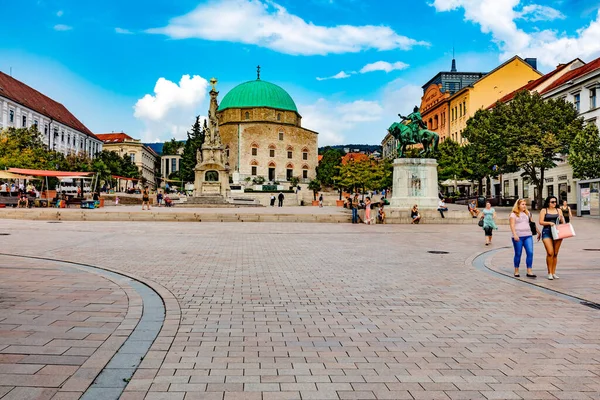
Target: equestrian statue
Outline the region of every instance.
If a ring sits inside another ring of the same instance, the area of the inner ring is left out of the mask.
[[[407,116],[397,115],[401,118],[401,122],[394,122],[387,131],[398,141],[397,151],[398,153],[398,158],[404,158],[407,145],[422,144],[423,150],[418,154],[422,157],[431,157],[437,150],[439,142],[439,135],[435,132],[428,130],[426,125],[423,121],[418,107],[415,105],[413,112]]]

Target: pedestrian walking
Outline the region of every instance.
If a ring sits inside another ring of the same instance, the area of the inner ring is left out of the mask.
[[[365,218],[364,223],[367,224],[371,224],[371,215],[370,217],[371,211],[371,202],[370,197],[366,197],[365,202]]]
[[[149,211],[150,210],[149,197],[149,191],[147,186],[145,186],[142,193],[142,210],[144,210],[145,205]]]
[[[350,200],[350,205],[352,212],[352,222],[353,224],[358,223],[358,208],[359,204],[358,201],[358,197],[357,193],[351,201]]]
[[[556,273],[558,254],[562,243],[562,239],[554,240],[552,234],[552,226],[565,222],[562,212],[557,206],[557,198],[554,196],[550,196],[545,200],[544,207],[540,212],[539,223],[543,228],[542,229],[541,237],[546,251],[546,262],[549,280],[559,279]]]
[[[564,218],[565,223],[570,223],[570,221],[572,217],[572,212],[570,207],[568,204],[567,200],[563,200],[562,205],[560,208],[561,211]]]
[[[514,253],[513,266],[514,264],[514,277],[520,277],[519,268],[523,249],[525,249],[526,255],[526,263],[527,271],[526,275],[529,279],[538,277],[533,273],[532,268],[534,254],[533,241],[533,231],[532,226],[534,226],[538,241],[540,240],[541,234],[532,220],[531,214],[527,209],[527,205],[525,199],[518,199],[515,203],[509,218],[509,222],[512,235],[512,242]]]
[[[270,206],[272,207],[276,206],[275,205],[276,198],[274,194],[272,194],[270,200]]]
[[[285,197],[283,193],[281,191],[278,196],[278,207],[282,207],[283,206],[283,202]]]
[[[492,243],[493,230],[497,230],[498,228],[495,222],[496,213],[494,208],[492,208],[490,202],[486,202],[486,206],[482,212],[482,217],[483,223],[482,227],[485,235],[486,241],[485,245],[487,246]]]
[[[319,198],[319,207],[322,208],[323,206],[323,195],[324,194],[320,193]]]
[[[157,194],[157,201],[158,207],[160,207],[162,206],[163,196],[162,192],[159,190]]]

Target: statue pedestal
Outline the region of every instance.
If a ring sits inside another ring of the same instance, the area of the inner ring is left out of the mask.
[[[438,195],[438,188],[437,161],[434,159],[406,158],[394,159],[393,166],[393,186],[392,197],[390,201],[390,207],[394,208],[409,209],[416,204],[421,209],[437,209],[439,200]]]

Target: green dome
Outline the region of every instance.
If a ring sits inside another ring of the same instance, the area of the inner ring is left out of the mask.
[[[224,96],[219,106],[218,111],[220,111],[231,108],[239,108],[266,107],[283,110],[297,112],[297,108],[291,96],[282,88],[274,84],[257,79],[257,80],[246,82],[235,87]]]

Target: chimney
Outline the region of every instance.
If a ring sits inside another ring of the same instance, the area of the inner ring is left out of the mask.
[[[524,62],[525,61],[528,64],[534,69],[537,70],[537,58],[525,58]]]

